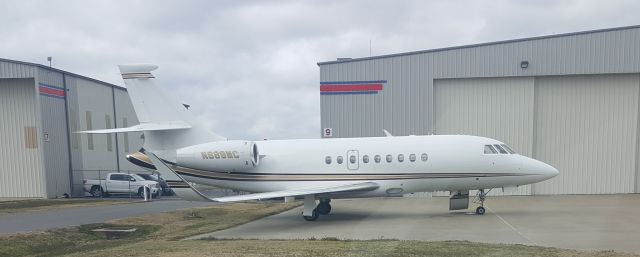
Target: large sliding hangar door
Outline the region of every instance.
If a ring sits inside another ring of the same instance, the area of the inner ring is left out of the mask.
[[[440,79],[434,80],[434,129],[436,134],[469,134],[495,138],[510,145],[520,153],[548,163],[559,169],[560,175],[553,179],[530,186],[519,187],[517,194],[603,194],[636,192],[638,162],[638,123],[640,88],[640,76],[636,73],[615,75],[586,75],[564,76]]]

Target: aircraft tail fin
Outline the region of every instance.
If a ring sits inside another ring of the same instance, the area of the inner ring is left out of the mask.
[[[91,134],[104,133],[144,132],[144,148],[155,153],[165,160],[175,161],[177,148],[209,142],[226,140],[227,139],[208,130],[197,121],[186,107],[164,92],[164,90],[155,84],[155,76],[150,72],[158,68],[154,65],[144,64],[135,64],[131,65],[118,65],[136,115],[140,124],[127,128],[123,128],[83,131],[77,132]]]
[[[178,102],[161,88],[155,84],[155,76],[150,72],[158,68],[158,66],[146,64],[135,64],[131,65],[118,65],[125,83],[130,98],[141,127],[148,126],[144,131],[145,140],[144,148],[157,154],[162,158],[175,161],[175,150],[187,146],[208,142],[226,140],[226,138],[211,132],[200,125],[189,110],[183,104]]]

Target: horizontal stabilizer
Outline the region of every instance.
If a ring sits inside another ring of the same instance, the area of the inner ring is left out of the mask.
[[[245,195],[231,196],[216,198],[212,198],[213,201],[222,202],[231,202],[253,200],[269,199],[273,198],[297,196],[337,193],[347,192],[364,191],[368,191],[378,189],[379,185],[373,182],[360,182],[358,183],[348,184],[336,186],[329,186],[313,188],[292,190],[275,191],[271,192],[250,194]]]
[[[124,128],[106,129],[94,130],[78,131],[73,133],[90,134],[101,134],[118,133],[135,132],[150,131],[169,130],[188,129],[192,126],[182,121],[176,121],[174,122],[150,123],[143,123],[133,126]]]

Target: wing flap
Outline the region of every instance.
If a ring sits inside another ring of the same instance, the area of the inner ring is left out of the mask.
[[[357,183],[347,184],[336,186],[319,187],[306,189],[300,189],[277,191],[262,193],[223,197],[216,198],[212,198],[213,201],[222,202],[231,202],[253,200],[267,199],[283,197],[298,196],[322,194],[350,192],[363,191],[368,191],[377,189],[379,185],[373,182],[361,182]]]

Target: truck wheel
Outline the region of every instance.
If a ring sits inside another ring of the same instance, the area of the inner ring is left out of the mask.
[[[145,190],[144,187],[140,187],[138,190],[138,195],[140,198],[144,198],[144,191],[142,190]],[[146,189],[147,193],[147,196],[151,196],[150,191],[149,189]]]
[[[104,195],[103,192],[102,188],[99,186],[93,186],[91,189],[90,194],[91,192],[92,196],[97,197],[102,197]]]

